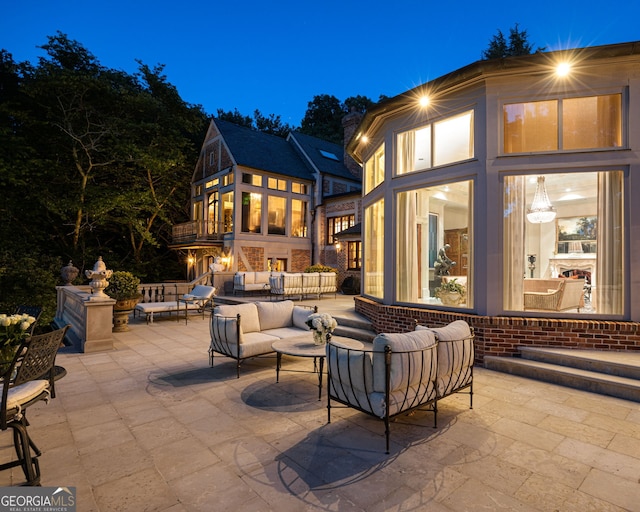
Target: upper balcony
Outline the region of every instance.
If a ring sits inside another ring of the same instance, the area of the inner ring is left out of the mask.
[[[185,223],[177,224],[172,227],[172,243],[178,243],[182,244],[187,243],[211,241],[220,241],[224,240],[225,234],[230,234],[232,231],[232,227],[222,222],[214,222],[203,220],[194,220]]]

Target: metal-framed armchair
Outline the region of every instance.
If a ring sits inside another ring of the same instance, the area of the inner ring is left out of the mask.
[[[27,428],[29,424],[26,417],[27,408],[42,400],[47,402],[51,397],[51,390],[55,375],[55,358],[69,325],[55,331],[27,338],[18,349],[12,362],[0,378],[0,390],[2,397],[0,413],[0,430],[13,429],[14,447],[17,459],[0,464],[0,471],[21,466],[26,479],[25,485],[40,485],[40,471],[38,458],[42,453],[29,436]]]

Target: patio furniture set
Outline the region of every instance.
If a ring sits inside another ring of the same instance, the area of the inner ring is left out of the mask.
[[[301,273],[260,271],[262,272],[237,272],[234,276],[233,285],[234,295],[253,293],[269,294],[275,298],[299,297],[300,299],[310,296],[315,296],[319,298],[326,294],[337,294],[337,274],[333,272],[313,272]]]
[[[55,397],[55,381],[67,374],[65,368],[55,365],[57,352],[69,327],[68,325],[44,334],[33,335],[33,331],[40,316],[41,308],[25,306],[17,309],[15,314],[24,314],[36,319],[25,332],[26,336],[15,348],[15,354],[10,362],[0,364],[0,393],[1,397],[0,416],[0,430],[5,431],[9,429],[13,430],[13,446],[16,457],[9,461],[0,464],[0,471],[20,466],[25,476],[24,485],[40,485],[41,476],[38,458],[42,453],[30,436],[27,428],[29,424],[26,414],[30,406],[43,400],[47,402]]]
[[[318,373],[319,400],[322,395],[322,385],[325,362],[327,370],[327,421],[331,423],[331,409],[337,407],[350,407],[383,420],[385,426],[386,452],[390,450],[390,423],[393,418],[420,408],[434,413],[434,429],[437,425],[437,402],[454,393],[465,391],[469,394],[471,409],[473,402],[474,331],[464,320],[457,320],[445,326],[436,328],[418,325],[411,332],[378,334],[371,343],[338,336],[331,337],[324,346],[315,345],[306,319],[317,309],[294,305],[293,301],[271,302],[259,302],[216,306],[213,310],[210,326],[211,343],[209,351],[210,364],[213,368],[215,352],[236,360],[236,374],[239,379],[241,362],[249,358],[276,354],[276,381],[279,381],[283,355],[314,358],[314,372]]]

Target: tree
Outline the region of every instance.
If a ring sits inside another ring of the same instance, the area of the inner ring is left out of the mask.
[[[0,170],[6,169],[0,184],[12,185],[11,192],[0,207],[13,231],[4,226],[0,230],[3,246],[20,247],[21,251],[36,250],[74,260],[77,266],[90,266],[100,254],[114,267],[126,267],[140,275],[158,275],[157,269],[170,266],[157,261],[175,259],[166,248],[172,224],[184,221],[184,205],[189,201],[189,183],[208,120],[201,107],[186,104],[162,73],[163,66],[151,68],[139,62],[139,72],[133,75],[103,67],[89,51],[58,32],[42,47],[47,55],[39,59],[38,65],[12,63],[5,53],[1,54],[0,79],[8,83],[17,78],[17,90],[0,97],[0,111],[4,114],[0,123],[0,148],[17,148],[0,156]],[[4,119],[13,120],[4,126]]]
[[[324,94],[315,96],[308,104],[307,110],[301,124],[300,132],[317,137],[338,144],[343,144],[343,135],[342,120],[344,116],[350,112],[352,107],[358,111],[363,113],[375,103],[365,96],[348,97],[344,102],[340,102],[335,96]]]
[[[528,55],[534,52],[533,45],[528,40],[528,35],[526,30],[520,31],[517,22],[514,27],[510,28],[509,39],[508,44],[501,30],[498,30],[496,34],[492,37],[486,50],[483,51],[482,58],[485,60],[515,56]],[[546,48],[538,48],[535,52],[542,52]]]
[[[224,120],[232,123],[266,133],[282,137],[286,137],[287,134],[295,129],[291,126],[282,122],[280,115],[271,114],[264,116],[257,108],[254,112],[253,118],[243,115],[236,109],[226,112],[221,109],[217,109],[217,115],[218,119]]]

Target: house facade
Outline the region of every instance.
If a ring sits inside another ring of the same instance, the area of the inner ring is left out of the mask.
[[[312,264],[321,263],[337,249],[327,246],[329,223],[335,230],[335,221],[330,216],[338,216],[340,211],[352,211],[353,197],[361,197],[361,178],[358,165],[353,162],[351,171],[344,163],[344,147],[296,132],[291,132],[286,139],[267,134],[217,119],[212,119],[193,176],[191,186],[191,221],[174,226],[171,248],[183,254],[189,280],[204,274],[215,261],[224,272],[247,271],[283,271],[300,272]],[[333,197],[344,198],[332,201],[332,207],[327,208],[324,202]]]
[[[380,332],[409,329],[414,319],[437,325],[462,316],[476,326],[480,359],[484,353],[514,355],[519,345],[533,344],[621,350],[640,349],[640,137],[640,43],[623,44],[476,62],[379,104],[366,114],[347,150],[363,167],[363,296],[356,300],[357,310],[369,317]],[[451,306],[442,302],[442,284],[454,280],[465,287],[463,297]]]

